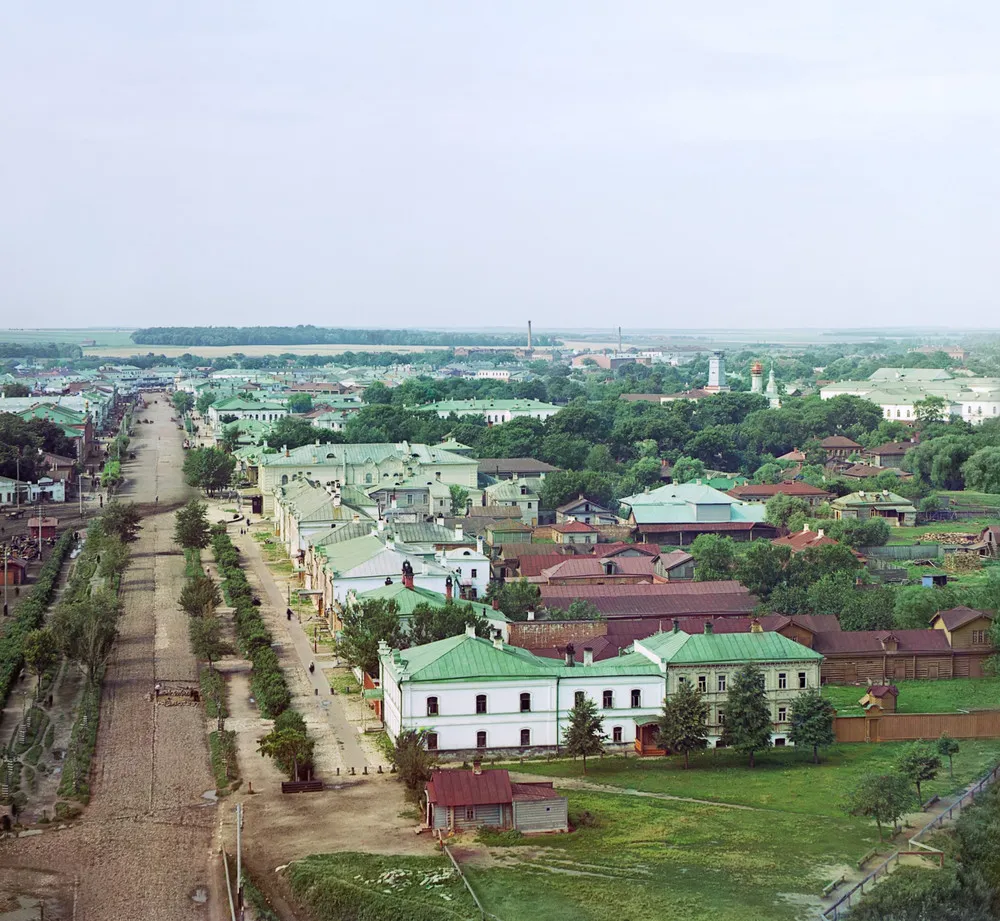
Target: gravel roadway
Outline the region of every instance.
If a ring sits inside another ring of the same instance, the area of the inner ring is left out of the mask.
[[[146,515],[123,586],[124,612],[119,640],[104,685],[99,736],[93,771],[91,804],[70,828],[51,829],[38,836],[0,842],[0,877],[6,885],[19,885],[46,899],[46,918],[72,917],[76,921],[181,921],[229,917],[215,838],[217,807],[202,796],[214,787],[208,757],[203,714],[198,706],[155,706],[149,696],[156,681],[194,682],[198,671],[188,646],[186,622],[176,603],[183,581],[183,556],[172,546],[173,510],[191,494],[183,484],[181,434],[170,420],[172,409],[160,393],[157,404],[137,413],[154,424],[136,424],[133,444],[137,460],[126,465],[123,498],[146,504]]]

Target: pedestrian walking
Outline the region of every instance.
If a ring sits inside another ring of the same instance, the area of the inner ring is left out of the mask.
[[[315,670],[315,664],[311,662],[309,666],[309,670],[311,674],[313,674]]]

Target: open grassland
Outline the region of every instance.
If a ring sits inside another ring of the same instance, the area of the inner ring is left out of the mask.
[[[985,585],[991,579],[991,573],[1000,574],[1000,564],[992,561],[986,562],[978,569],[961,572],[954,572],[945,568],[943,559],[938,566],[928,566],[906,565],[908,579],[914,582],[919,582],[922,576],[946,574],[948,578],[948,584],[961,588],[973,588]]]
[[[811,752],[795,748],[773,749],[757,756],[757,767],[748,769],[745,757],[731,750],[713,750],[692,758],[690,770],[684,770],[681,758],[626,758],[615,756],[588,760],[587,782],[638,791],[679,796],[815,816],[842,816],[843,797],[865,773],[890,769],[908,743],[841,744],[822,751],[820,765],[811,764]],[[954,759],[955,779],[950,779],[946,770],[921,788],[927,797],[955,792],[983,774],[1000,759],[1000,740],[962,740],[960,753]],[[512,770],[555,778],[583,779],[581,762],[571,760],[535,761],[509,766]]]
[[[951,534],[964,534],[976,539],[985,526],[1000,524],[1000,517],[961,520],[939,521],[921,525],[891,528],[889,545],[900,544],[911,544],[918,541],[936,545],[936,541],[927,539],[927,535],[931,535],[944,533]]]
[[[94,340],[98,345],[98,352],[102,346],[117,349],[126,349],[129,355],[141,350],[131,343],[130,335],[133,330],[117,328],[57,329],[21,329],[0,329],[0,342],[11,342],[27,344],[50,343],[78,345],[87,340]]]
[[[934,681],[918,680],[893,682],[898,687],[897,710],[901,713],[951,713],[969,710],[1000,708],[1000,678],[957,678]],[[842,716],[861,715],[863,711],[857,701],[866,693],[863,687],[832,685],[824,685],[823,696],[830,700]]]
[[[733,921],[749,919],[793,920],[804,916],[826,883],[841,874],[875,843],[877,837],[867,823],[843,816],[815,821],[792,813],[735,809],[719,806],[583,791],[569,791],[571,819],[587,821],[570,835],[522,839],[522,846],[490,849],[462,860],[464,870],[487,911],[507,921],[537,917],[550,921]]]
[[[953,490],[951,491],[941,491],[937,493],[943,505],[949,501],[956,506],[983,506],[1000,508],[1000,494],[976,492],[969,490]]]

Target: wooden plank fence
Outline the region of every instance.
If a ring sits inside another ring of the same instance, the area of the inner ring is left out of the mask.
[[[941,545],[937,543],[922,543],[920,544],[892,545],[858,548],[858,552],[870,560],[876,561],[899,561],[917,559],[936,559],[943,556],[943,550]]]
[[[877,716],[836,717],[834,721],[835,741],[845,743],[893,741],[906,741],[924,739],[935,739],[945,732],[957,739],[1000,738],[1000,710],[985,710],[966,713],[930,714],[883,713]]]

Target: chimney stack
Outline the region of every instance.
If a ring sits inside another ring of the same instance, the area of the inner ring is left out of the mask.
[[[592,666],[594,663],[594,656],[593,649],[589,647],[585,647],[583,653],[583,662],[584,666]]]
[[[672,632],[676,634],[680,632],[680,624],[678,618],[673,618],[672,623]]]
[[[464,538],[464,529],[462,524],[458,523],[455,526],[455,537],[456,541],[461,542]]]
[[[413,570],[412,566],[408,560],[404,560],[402,567],[402,581],[405,588],[410,590],[414,590],[414,583]]]
[[[473,775],[482,775],[482,764],[480,760],[477,759],[473,761]]]
[[[532,322],[530,319],[528,322],[528,328],[527,349],[530,351],[532,348]]]
[[[752,617],[750,623],[750,633],[763,633],[763,629],[759,617]]]
[[[289,457],[290,456],[289,451],[287,444],[283,446],[284,455],[285,457]]]
[[[822,539],[823,538],[825,533],[823,528],[819,528],[821,529],[818,529],[818,538]]]
[[[465,635],[468,637],[476,637],[476,629],[475,625],[471,624],[467,624],[465,628]]]
[[[536,613],[533,606],[532,606],[527,609],[527,621],[534,621]]]
[[[491,602],[493,610],[500,610],[499,602],[498,598],[494,597]]]
[[[498,650],[502,650],[504,645],[502,636],[500,630],[496,630],[492,640],[494,648]]]
[[[446,602],[451,602],[453,599],[453,586],[452,577],[448,576],[445,581],[445,594]]]
[[[704,628],[704,635],[713,635],[713,626],[711,621],[705,621]]]
[[[570,642],[565,649],[565,663],[566,667],[575,667],[575,646]]]
[[[480,555],[484,555],[484,544],[482,536],[477,536],[476,541],[477,553]]]

